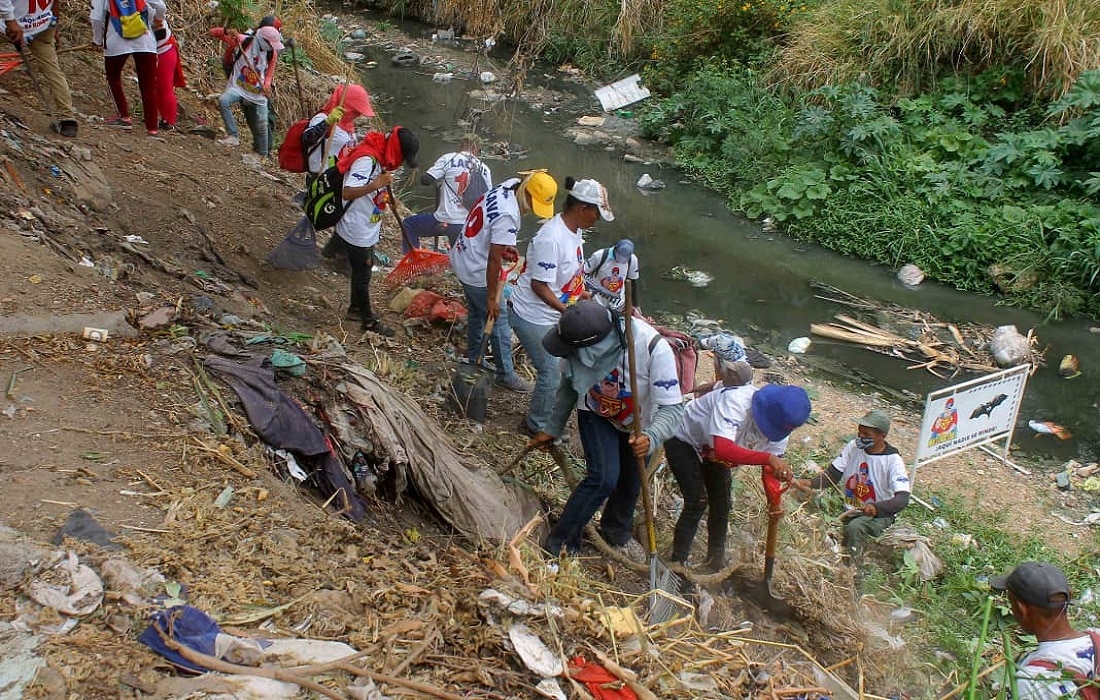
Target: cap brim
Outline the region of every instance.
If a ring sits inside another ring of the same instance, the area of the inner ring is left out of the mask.
[[[272,48],[277,52],[282,51],[285,49],[284,43],[277,41],[271,41]]]
[[[545,203],[540,201],[536,201],[532,196],[531,201],[531,207],[535,215],[542,219],[548,219],[554,217],[554,210],[553,203]]]
[[[601,217],[604,220],[610,222],[614,221],[614,215],[612,211],[603,207],[598,207]]]
[[[556,357],[565,357],[575,349],[563,341],[556,326],[545,334],[542,340],[543,347],[547,352]]]
[[[989,578],[989,584],[992,589],[1002,591],[1007,590],[1007,582],[1008,576],[1006,575]]]

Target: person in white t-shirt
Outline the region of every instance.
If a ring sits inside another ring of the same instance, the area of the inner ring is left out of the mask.
[[[496,367],[495,382],[504,388],[522,393],[529,393],[533,386],[515,373],[512,355],[511,325],[507,309],[501,307],[500,298],[506,275],[504,260],[515,261],[518,257],[515,245],[523,214],[532,211],[541,216],[552,216],[557,184],[547,172],[536,171],[523,178],[511,178],[491,189],[476,203],[466,219],[462,234],[455,241],[450,252],[451,266],[463,287],[467,308],[467,360],[477,362],[484,346],[484,327],[489,319],[495,319],[490,336],[490,343]]]
[[[1006,576],[995,577],[990,582],[992,589],[1006,591],[1012,614],[1024,632],[1035,636],[1039,646],[1015,662],[1015,695],[1012,690],[1013,678],[1001,682],[1009,689],[1008,700],[1082,700],[1088,697],[1083,688],[1100,688],[1097,670],[1100,666],[1100,628],[1080,632],[1073,628],[1068,618],[1068,611],[1072,601],[1069,583],[1063,571],[1051,563],[1030,561],[1019,564]],[[1095,697],[1099,694],[1093,689],[1090,696]]]
[[[848,443],[826,471],[812,479],[796,479],[792,484],[801,491],[839,485],[852,508],[840,516],[844,524],[842,544],[853,558],[858,558],[869,540],[879,536],[895,521],[895,516],[909,504],[911,487],[905,464],[897,449],[885,441],[891,425],[889,416],[881,410],[871,410],[858,420],[858,436]]]
[[[72,103],[71,93],[67,79],[58,62],[57,48],[60,37],[58,23],[60,19],[60,4],[50,0],[0,0],[0,17],[4,20],[5,34],[21,54],[29,53],[45,94],[53,104],[53,117],[59,120],[49,126],[52,130],[67,138],[77,137],[78,125]]]
[[[236,146],[240,144],[238,128],[232,110],[234,104],[241,103],[248,124],[253,136],[253,150],[261,156],[268,156],[270,149],[270,136],[268,118],[268,100],[278,60],[278,54],[285,48],[279,30],[272,26],[261,26],[251,38],[234,32],[226,32],[221,28],[212,29],[211,34],[225,42],[236,43],[240,50],[234,63],[225,89],[217,102],[225,125],[227,137],[218,141],[225,145]]]
[[[419,247],[421,238],[436,239],[444,235],[452,246],[463,229],[471,208],[492,186],[490,168],[478,157],[479,149],[477,136],[467,135],[464,139],[461,150],[443,154],[421,177],[421,184],[436,187],[436,207],[434,211],[418,214],[405,219],[405,229],[409,240],[402,239],[402,252],[407,253],[411,245]]]
[[[622,239],[613,246],[596,251],[586,262],[584,268],[585,282],[594,299],[614,310],[622,310],[625,306],[626,280],[637,281],[640,275],[638,259],[634,252],[635,248],[633,241],[629,239]],[[630,286],[632,293],[631,306],[638,307],[637,293],[638,285],[633,282]]]
[[[645,457],[671,437],[683,418],[683,406],[673,351],[653,327],[641,319],[633,319],[631,325],[634,346],[637,396],[632,393],[625,318],[588,298],[568,307],[543,338],[544,350],[553,357],[562,358],[563,372],[551,413],[540,430],[527,445],[543,450],[562,435],[566,423],[575,408],[579,433],[586,460],[586,475],[570,496],[543,546],[552,555],[580,553],[584,528],[602,505],[599,532],[605,541],[633,560],[645,560],[645,551],[633,536],[634,513],[641,487],[637,459]],[[637,439],[632,435],[634,406],[638,407],[642,431]]]
[[[565,183],[568,194],[562,212],[545,223],[529,244],[523,270],[509,301],[510,317],[513,328],[538,373],[528,412],[520,427],[521,432],[531,436],[543,430],[552,408],[560,373],[558,360],[543,348],[542,339],[555,325],[566,308],[580,299],[590,297],[584,286],[583,268],[584,262],[582,233],[600,220],[613,221],[614,216],[609,204],[606,188],[596,180],[588,179],[577,181],[570,176]]]
[[[336,167],[344,175],[342,194],[345,211],[335,227],[336,233],[344,242],[351,273],[350,299],[347,317],[361,319],[363,329],[391,338],[395,333],[374,314],[370,299],[369,286],[371,280],[374,260],[374,247],[380,239],[382,212],[392,204],[388,189],[393,180],[391,172],[404,164],[411,168],[417,168],[416,156],[420,144],[414,133],[404,127],[396,126],[387,134],[374,131],[367,133],[359,144],[347,150],[337,159]]]
[[[139,0],[92,0],[89,18],[92,30],[92,42],[103,50],[105,72],[109,88],[116,107],[116,116],[105,119],[105,125],[127,129],[132,128],[132,119],[122,83],[122,72],[128,58],[132,55],[138,80],[145,126],[149,135],[158,135],[157,80],[157,42],[153,30],[153,23],[166,17],[166,6],[162,0],[145,0],[145,12],[141,20],[145,25],[145,32],[130,38],[124,37],[121,23],[125,10],[140,10]],[[132,12],[127,11],[124,16],[132,16]]]
[[[781,458],[786,452],[789,433],[808,419],[811,409],[809,397],[802,387],[767,385],[758,390],[751,385],[752,367],[748,364],[743,346],[734,336],[724,335],[722,343],[718,343],[714,352],[715,372],[720,381],[709,392],[687,404],[683,421],[673,438],[664,444],[668,463],[684,498],[684,505],[674,531],[671,561],[687,563],[702,513],[707,512],[707,557],[704,566],[713,572],[722,569],[726,562],[726,544],[731,504],[732,468],[743,465],[759,465],[778,481],[789,481],[793,475],[789,466]]]

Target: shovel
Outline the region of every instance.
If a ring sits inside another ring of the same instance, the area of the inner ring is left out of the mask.
[[[496,320],[488,317],[483,330],[484,337],[480,352],[473,363],[460,363],[451,381],[452,397],[456,410],[461,415],[482,424],[487,416],[488,399],[491,391],[493,371],[481,364],[487,352],[491,333]]]
[[[791,605],[771,592],[771,583],[774,569],[778,535],[778,524],[784,513],[782,506],[782,495],[789,488],[790,483],[783,483],[775,476],[770,466],[765,466],[761,475],[763,482],[768,508],[768,523],[766,536],[764,574],[761,582],[749,586],[742,592],[744,596],[767,611],[786,617],[792,617],[795,611]]]

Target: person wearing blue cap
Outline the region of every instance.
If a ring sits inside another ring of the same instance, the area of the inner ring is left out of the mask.
[[[911,487],[904,461],[897,449],[885,441],[891,425],[889,416],[881,410],[871,410],[857,421],[858,436],[847,443],[840,454],[825,472],[811,479],[794,479],[792,485],[802,491],[840,486],[852,507],[840,517],[844,524],[842,545],[853,558],[858,558],[870,540],[879,536],[895,521],[895,516],[909,504]]]
[[[629,239],[622,239],[613,246],[596,251],[585,263],[584,268],[585,284],[592,297],[608,308],[619,311],[625,307],[625,297],[626,279],[635,282],[639,279],[639,264],[633,241]],[[632,296],[631,301],[634,307],[638,306],[638,284],[631,283]]]
[[[732,468],[742,465],[760,465],[781,481],[791,481],[793,471],[782,458],[786,451],[789,433],[808,419],[811,411],[810,399],[802,387],[769,384],[757,390],[751,384],[752,370],[745,358],[744,348],[735,336],[722,334],[721,342],[714,344],[715,373],[719,380],[714,389],[687,404],[682,422],[674,437],[664,443],[668,463],[684,498],[684,505],[674,531],[671,560],[686,565],[703,512],[707,512],[707,556],[704,568],[713,571],[721,570],[726,564],[726,544],[731,504]]]

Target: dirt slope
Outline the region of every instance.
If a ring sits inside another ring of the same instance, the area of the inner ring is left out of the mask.
[[[373,502],[368,524],[358,529],[327,515],[269,472],[246,478],[204,449],[216,441],[197,427],[195,380],[187,330],[167,326],[139,333],[120,324],[105,343],[85,342],[64,315],[80,313],[140,316],[161,306],[186,309],[214,304],[214,318],[224,312],[283,331],[325,331],[345,343],[350,355],[422,399],[426,412],[447,421],[457,444],[493,463],[504,463],[524,442],[511,431],[526,408],[522,397],[494,394],[491,421],[483,433],[447,416],[439,407],[439,390],[453,369],[443,349],[463,344],[452,328],[419,329],[388,342],[340,324],[347,293],[347,278],[325,266],[302,274],[276,271],[263,261],[294,222],[297,178],[188,130],[198,122],[218,124],[216,110],[189,93],[181,131],[150,139],[142,130],[114,131],[92,120],[82,122],[80,138],[69,141],[44,136],[46,123],[26,78],[18,71],[6,77],[0,103],[0,188],[5,203],[0,218],[0,328],[27,322],[39,329],[0,338],[0,381],[7,394],[0,423],[0,510],[5,524],[46,542],[75,507],[88,508],[104,527],[123,536],[134,558],[192,586],[192,600],[211,611],[231,612],[250,605],[278,605],[322,589],[349,596],[336,605],[311,603],[315,635],[386,650],[392,671],[412,641],[461,638],[490,656],[501,651],[455,622],[453,608],[470,610],[469,601],[455,600],[453,574],[472,560],[417,504]],[[50,643],[50,659],[72,697],[135,697],[118,679],[128,672],[148,685],[163,673],[163,663],[132,641],[130,631],[97,622]],[[1042,522],[1069,552],[1093,545],[1075,528],[1049,519],[1052,489],[1041,479],[1026,479],[981,456],[941,462],[922,471],[920,480],[959,490],[980,507],[1013,510],[1022,533]],[[835,449],[852,429],[851,418],[879,399],[805,377],[795,363],[777,368],[790,380],[808,380],[817,394],[817,424],[799,431],[807,453]],[[107,114],[97,60],[76,52],[64,55],[81,113]],[[896,436],[900,445],[912,444],[918,417],[901,416]],[[226,510],[209,506],[227,484],[236,488],[236,502]],[[343,618],[367,607],[373,631]],[[383,246],[396,260],[395,229],[387,220]],[[234,456],[246,464],[262,460],[241,445]],[[394,630],[386,626],[408,619],[430,621]],[[469,667],[444,653],[434,663]],[[16,615],[12,601],[0,604],[0,615]],[[483,572],[470,574],[473,586],[491,578]],[[377,287],[377,307],[384,307],[389,295]],[[35,696],[50,697],[49,688],[38,686]],[[431,626],[436,619],[451,620],[446,628]],[[136,105],[136,84],[126,83]]]

